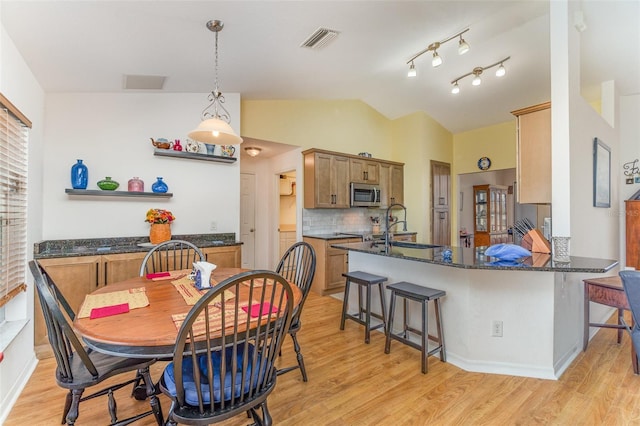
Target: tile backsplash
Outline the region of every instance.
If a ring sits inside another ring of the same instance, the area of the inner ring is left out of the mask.
[[[384,224],[385,209],[364,208],[351,208],[349,209],[303,209],[302,220],[302,230],[303,234],[323,234],[337,232],[360,233],[371,233],[373,224],[371,217],[379,217],[379,224]]]

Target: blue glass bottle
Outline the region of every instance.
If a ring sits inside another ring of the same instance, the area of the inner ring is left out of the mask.
[[[76,164],[71,167],[71,184],[73,189],[86,189],[88,182],[88,170],[87,166],[83,164],[83,160],[78,159]]]
[[[156,182],[152,184],[152,192],[157,193],[165,193],[168,191],[168,187],[166,183],[164,182],[162,177],[157,177],[157,181]]]

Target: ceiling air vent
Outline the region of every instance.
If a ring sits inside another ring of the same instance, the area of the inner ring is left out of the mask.
[[[316,31],[307,38],[300,46],[313,49],[317,49],[324,46],[336,37],[339,33],[338,31],[325,28],[319,27]]]
[[[164,83],[167,77],[163,76],[137,75],[123,75],[123,88],[126,90],[159,90],[163,89]]]

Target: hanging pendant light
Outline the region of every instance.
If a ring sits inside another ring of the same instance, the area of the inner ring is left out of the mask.
[[[222,21],[216,20],[210,20],[206,25],[209,30],[215,33],[215,89],[208,95],[209,105],[202,111],[202,120],[197,128],[188,133],[188,137],[196,141],[212,144],[225,145],[239,144],[243,142],[242,138],[237,135],[229,124],[230,118],[229,113],[224,106],[225,99],[223,95],[219,90],[218,81],[218,33],[222,30],[224,25]]]

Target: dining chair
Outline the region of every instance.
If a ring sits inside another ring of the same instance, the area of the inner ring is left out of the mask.
[[[79,415],[79,406],[81,402],[100,396],[107,395],[111,425],[127,425],[153,413],[159,426],[163,424],[162,412],[148,368],[156,360],[126,358],[103,354],[83,347],[69,321],[62,312],[60,305],[61,303],[69,317],[76,317],[64,298],[56,289],[55,284],[48,282],[41,268],[34,259],[29,265],[35,284],[46,325],[48,337],[57,365],[55,377],[58,385],[68,390],[62,416],[62,424],[74,425]],[[136,378],[112,385],[83,397],[85,389],[92,387],[114,376],[133,371],[141,376],[146,386],[146,396],[150,398],[151,410],[123,420],[117,420],[117,406],[113,392],[123,387],[136,382]]]
[[[316,256],[315,251],[311,245],[305,242],[297,242],[287,249],[283,255],[276,268],[276,272],[295,285],[302,291],[302,299],[300,303],[294,310],[290,328],[288,332],[292,339],[297,359],[298,365],[279,369],[277,370],[279,375],[299,368],[304,382],[308,380],[302,353],[297,337],[297,333],[301,327],[301,315],[304,304],[310,290],[315,272],[316,264]]]
[[[197,246],[190,242],[182,240],[170,240],[161,243],[153,247],[146,255],[143,259],[140,269],[139,275],[143,276],[149,273],[164,272],[174,270],[193,269],[193,262],[206,260],[205,256]]]
[[[277,373],[274,363],[291,322],[293,310],[293,293],[291,285],[283,278],[274,272],[257,270],[242,273],[226,279],[207,292],[191,309],[182,321],[178,333],[172,361],[165,369],[158,385],[159,389],[172,400],[167,419],[167,425],[183,424],[202,425],[216,423],[246,412],[257,425],[272,425],[272,419],[267,406],[267,396],[275,389]]]
[[[633,321],[632,326],[627,325],[622,315],[620,315],[620,323],[624,325],[629,333],[637,355],[640,354],[640,323],[637,321],[640,320],[640,271],[630,271],[620,271],[619,273],[631,312]],[[639,363],[637,358],[634,362]]]

